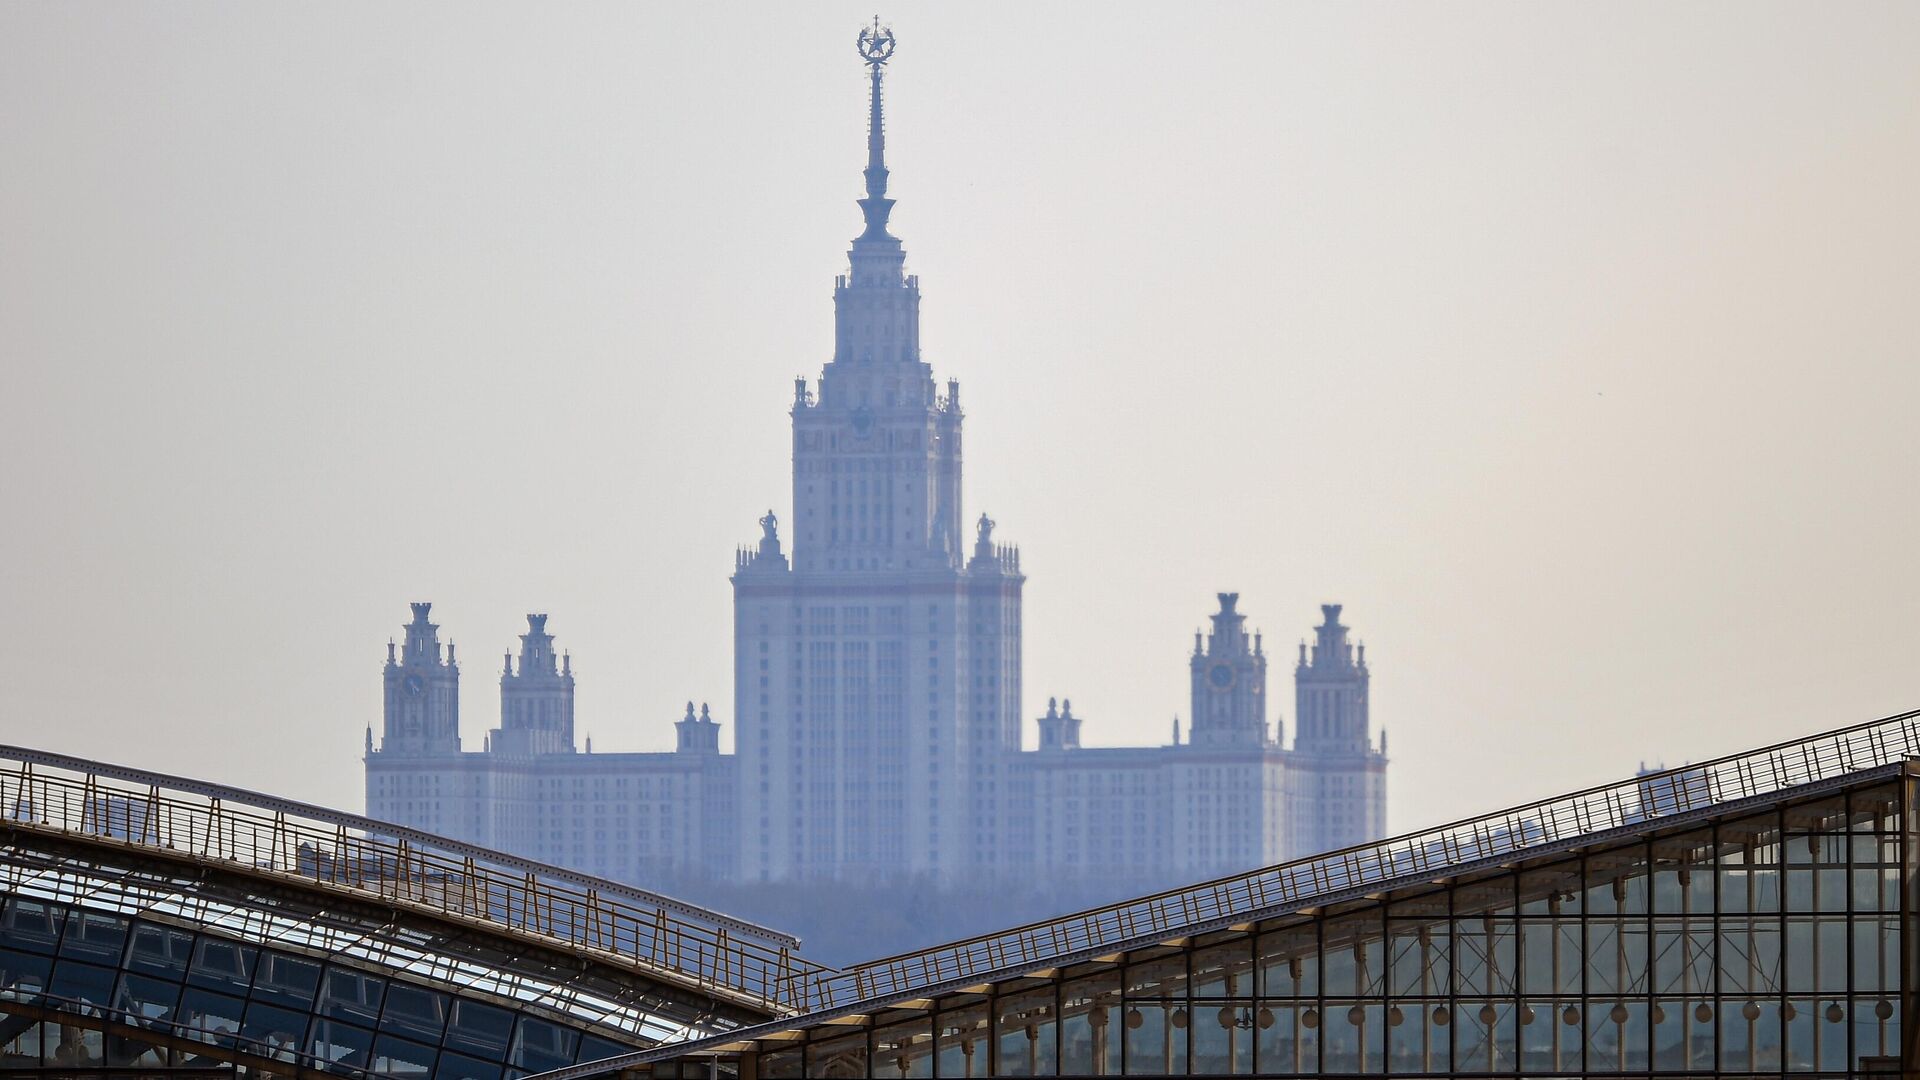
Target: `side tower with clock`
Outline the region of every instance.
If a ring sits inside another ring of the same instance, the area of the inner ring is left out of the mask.
[[[1273,744],[1266,722],[1266,661],[1259,634],[1247,635],[1244,616],[1236,611],[1239,593],[1219,593],[1220,612],[1212,616],[1212,633],[1195,635],[1195,649],[1191,659],[1192,709],[1190,716],[1190,746],[1205,749],[1234,748],[1261,749]]]
[[[384,672],[384,728],[380,748],[383,753],[412,754],[456,754],[460,752],[459,725],[458,670],[451,642],[443,648],[438,636],[438,626],[429,621],[430,602],[411,603],[413,620],[404,627],[404,641],[398,648],[390,642]]]

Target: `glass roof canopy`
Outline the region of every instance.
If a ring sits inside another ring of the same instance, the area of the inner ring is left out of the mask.
[[[1920,712],[1906,714],[1518,807],[1462,822],[847,969],[813,975],[805,991],[806,1013],[724,1035],[554,1071],[545,1080],[570,1080],[658,1063],[657,1075],[676,1075],[677,1062],[726,1075],[735,1067],[758,1068],[760,1076],[785,1075],[781,1045],[798,1041],[810,1047],[828,1032],[865,1031],[852,1038],[862,1049],[835,1057],[837,1075],[872,1075],[933,1076],[933,1053],[900,1053],[880,1035],[882,1026],[899,1023],[904,1046],[941,1037],[915,1019],[965,1001],[998,1001],[1003,992],[1052,984],[1055,1016],[1068,1007],[1059,985],[1071,976],[1125,970],[1137,959],[1207,941],[1253,935],[1280,921],[1319,918],[1343,905],[1377,904],[1387,897],[1613,843],[1641,843],[1639,838],[1868,782],[1893,783],[1906,759],[1920,756]],[[988,1059],[967,1057],[964,1071],[937,1075],[1065,1075],[1052,1071],[1005,1071],[996,1051],[994,1073],[979,1072]],[[1724,854],[1718,835],[1710,832],[1688,855],[1714,867]],[[1249,1000],[1243,1017],[1255,1028],[1273,1015],[1271,1004],[1261,1014]],[[1875,1016],[1882,1028],[1891,1023],[1898,1042],[1898,1019]],[[1878,998],[1860,1007],[1885,1011]],[[1228,1071],[1245,1073],[1251,1057]],[[1111,1070],[1088,1075],[1122,1075],[1116,1062]],[[810,1070],[828,1059],[806,1058]]]

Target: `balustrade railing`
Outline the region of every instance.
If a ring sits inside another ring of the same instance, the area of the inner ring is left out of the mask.
[[[864,963],[841,971],[799,975],[806,985],[794,998],[810,1013],[943,983],[977,980],[1020,965],[1076,953],[1093,953],[1190,927],[1270,910],[1319,896],[1363,889],[1460,865],[1517,854],[1542,845],[1785,790],[1920,756],[1920,710],[1698,764],[1688,765],[1488,814],[1483,816],[917,952]]]
[[[801,1006],[792,996],[826,970],[794,955],[791,936],[657,894],[387,823],[224,786],[0,745],[0,826],[73,834],[348,890],[399,905],[482,923],[498,933],[534,938],[763,1010],[777,1017]]]

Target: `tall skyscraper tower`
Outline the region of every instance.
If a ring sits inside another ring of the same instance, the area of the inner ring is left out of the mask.
[[[782,549],[775,515],[768,512],[758,548],[740,553],[734,574],[737,750],[741,766],[741,876],[751,881],[826,876],[955,876],[997,863],[1004,848],[998,791],[1006,753],[1020,748],[1020,592],[1017,551],[995,544],[991,519],[979,517],[970,550],[962,531],[960,387],[950,379],[942,394],[920,352],[918,279],[905,274],[903,245],[890,233],[882,85],[896,38],[876,21],[857,41],[868,70],[870,102],[863,231],[851,244],[849,273],[835,281],[835,347],[815,390],[797,379],[793,407],[792,563]]]
[[[1385,746],[1374,747],[1369,718],[1369,677],[1364,648],[1348,641],[1348,628],[1338,622],[1342,605],[1326,604],[1311,648],[1303,641],[1296,670],[1295,805],[1292,816],[1296,831],[1294,850],[1301,855],[1344,847],[1385,836]]]
[[[1191,691],[1190,744],[1196,748],[1264,748],[1272,741],[1266,724],[1266,659],[1257,633],[1249,637],[1245,629],[1245,616],[1236,611],[1239,593],[1218,593],[1220,611],[1211,617],[1213,630],[1203,638],[1196,632],[1194,653],[1190,662]]]
[[[510,654],[506,656],[501,681],[501,727],[492,734],[490,745],[494,753],[532,755],[574,752],[574,681],[569,658],[556,656],[553,636],[546,631],[547,614],[527,614],[528,632],[522,635],[518,671]]]
[[[459,728],[458,671],[452,644],[445,645],[444,657],[437,626],[429,621],[430,602],[411,603],[412,621],[404,627],[404,641],[398,648],[390,641],[384,672],[384,719],[381,751],[402,754],[456,754],[460,751]]]

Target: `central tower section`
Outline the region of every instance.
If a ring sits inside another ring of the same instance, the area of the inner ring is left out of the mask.
[[[835,344],[815,389],[797,378],[792,407],[792,516],[783,548],[777,516],[769,510],[758,546],[739,552],[734,576],[736,745],[740,782],[740,878],[748,880],[958,878],[996,872],[1007,858],[1009,833],[1003,806],[1012,761],[1020,746],[1020,596],[1023,582],[1015,550],[994,543],[991,519],[963,524],[960,390],[951,380],[942,393],[920,351],[918,279],[905,273],[903,244],[891,233],[882,88],[895,37],[877,22],[858,36],[870,94],[863,232],[852,242],[849,271],[835,280]]]

